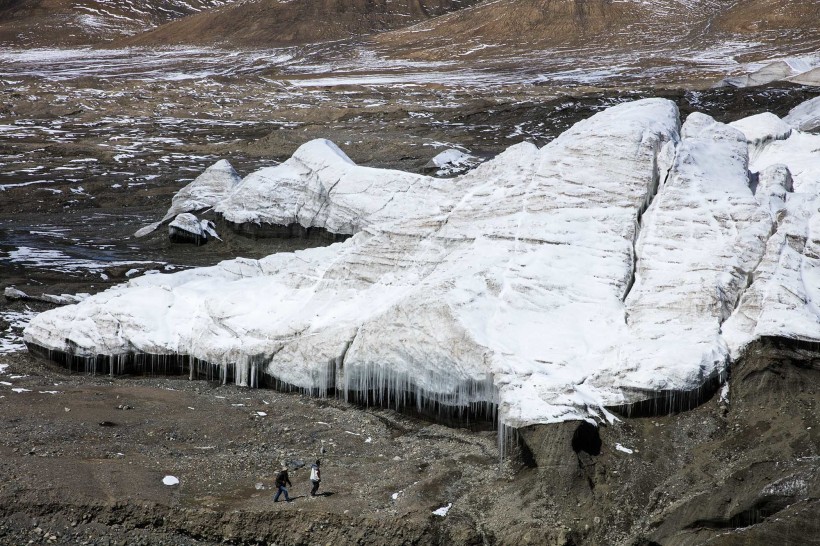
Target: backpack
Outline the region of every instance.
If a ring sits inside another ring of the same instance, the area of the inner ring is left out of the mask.
[[[311,467],[310,480],[313,481],[320,481],[319,474],[319,469],[315,465]]]

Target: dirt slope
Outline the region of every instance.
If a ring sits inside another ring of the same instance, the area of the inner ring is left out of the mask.
[[[820,24],[820,0],[744,0],[733,4],[717,18],[716,22],[719,28],[730,32],[743,33],[761,33],[776,32],[782,30],[791,30],[797,33],[807,33],[817,29]],[[808,38],[808,33],[803,35]]]
[[[628,2],[613,3],[607,0],[594,0],[586,2],[578,2],[566,0],[495,0],[481,3],[473,8],[421,25],[379,37],[379,43],[415,52],[417,56],[436,56],[459,52],[467,45],[504,46],[526,50],[535,47],[575,45],[593,40],[618,41],[630,38],[620,31],[652,16],[652,8],[643,4]]]
[[[16,47],[83,45],[101,42],[125,35],[134,34],[189,14],[227,4],[233,0],[12,0],[0,0],[0,44]]]
[[[257,0],[228,6],[222,9],[202,13],[164,26],[128,41],[129,45],[211,44],[217,43],[243,47],[266,47],[313,43],[347,38],[404,27],[473,4],[475,0],[301,0],[295,1]]]
[[[413,27],[379,35],[377,42],[395,55],[435,59],[466,55],[481,56],[516,55],[545,49],[582,51],[587,54],[623,51],[624,55],[650,56],[661,49],[684,58],[694,50],[711,50],[718,55],[723,44],[737,39],[764,43],[778,48],[781,54],[813,49],[817,43],[817,27],[820,22],[820,0],[742,0],[735,2],[712,0],[656,0],[649,2],[630,0],[616,2],[606,0],[490,0],[468,9]]]

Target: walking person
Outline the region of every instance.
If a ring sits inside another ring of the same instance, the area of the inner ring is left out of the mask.
[[[289,479],[287,467],[283,467],[277,475],[275,480],[275,484],[277,488],[277,492],[274,498],[274,502],[278,502],[278,499],[283,492],[285,497],[286,502],[292,502],[288,494],[287,487],[293,486],[292,485]]]
[[[321,479],[320,468],[320,460],[316,460],[314,464],[311,466],[310,479],[312,483],[312,489],[310,493],[310,497],[315,497],[319,488]]]

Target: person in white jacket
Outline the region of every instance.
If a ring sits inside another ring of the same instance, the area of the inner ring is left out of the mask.
[[[317,492],[320,485],[321,478],[320,469],[320,460],[316,460],[316,461],[312,466],[311,464],[310,480],[312,483],[312,489],[310,493],[311,497],[315,497]]]

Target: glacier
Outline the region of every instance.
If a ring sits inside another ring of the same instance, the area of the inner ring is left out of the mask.
[[[163,219],[142,228],[135,233],[135,237],[143,237],[150,234],[162,225],[173,221],[183,214],[208,210],[229,195],[241,181],[240,177],[227,160],[220,160],[206,170],[194,180],[177,192],[172,200],[172,204]],[[189,229],[193,226],[189,216],[185,216],[179,221]],[[199,231],[205,233],[202,227]]]
[[[218,191],[201,206],[177,198],[164,220],[206,205],[233,225],[285,226],[329,232],[343,239],[328,246],[254,259],[238,258],[209,267],[137,278],[71,305],[37,315],[23,334],[31,351],[76,362],[108,362],[113,374],[130,358],[181,359],[193,377],[205,373],[248,386],[267,384],[324,397],[332,393],[357,403],[463,412],[488,412],[501,429],[572,420],[613,420],[612,410],[662,398],[699,389],[719,381],[749,343],[764,336],[820,342],[820,215],[818,205],[820,136],[805,133],[770,114],[727,125],[695,112],[681,125],[676,105],[666,99],[646,99],[614,106],[580,122],[542,148],[521,142],[462,176],[446,179],[357,165],[329,140],[304,143],[285,163],[257,171],[239,181],[221,164]]]

